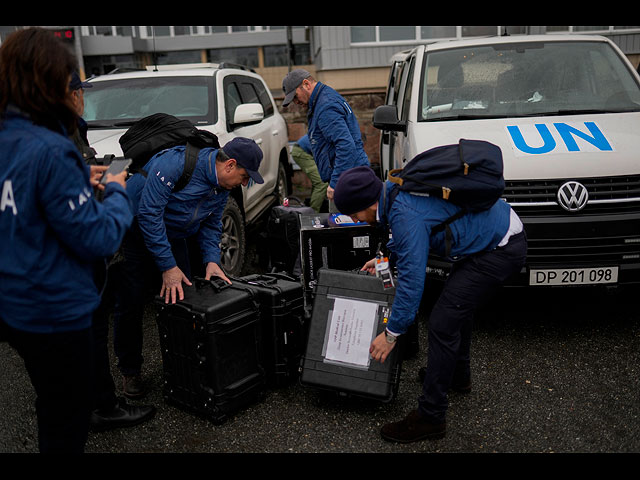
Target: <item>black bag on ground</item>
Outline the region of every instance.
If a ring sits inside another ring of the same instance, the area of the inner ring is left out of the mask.
[[[208,131],[197,129],[190,121],[163,113],[156,113],[139,120],[123,134],[119,141],[125,157],[133,160],[129,170],[132,174],[140,173],[146,176],[143,167],[154,155],[165,149],[180,145],[187,146],[184,172],[174,188],[174,192],[179,191],[189,182],[196,162],[199,150],[203,148],[221,148],[216,135]]]
[[[270,264],[271,271],[283,271],[295,276],[301,275],[300,254],[300,230],[301,224],[300,217],[303,215],[314,215],[316,211],[298,201],[298,205],[277,205],[272,208],[267,223],[266,232]]]
[[[164,383],[163,388],[164,400],[182,409],[199,415],[219,424],[243,408],[263,398],[266,390],[266,381],[261,352],[261,329],[259,304],[251,290],[233,287],[217,277],[209,281],[194,277],[193,286],[184,286],[184,299],[172,304],[165,304],[164,297],[157,297],[155,302],[158,309],[157,320],[162,358]]]
[[[368,351],[371,341],[385,329],[395,294],[395,288],[384,288],[381,278],[360,272],[353,272],[321,268],[318,272],[318,281],[314,290],[313,311],[309,327],[308,339],[301,370],[300,383],[304,386],[332,392],[341,396],[365,398],[376,401],[389,402],[395,398],[399,386],[405,336],[400,336],[397,345],[383,363],[369,359],[368,365],[347,361],[334,354],[337,344],[345,352],[355,346],[366,351],[362,355],[368,357]],[[362,302],[367,305],[366,314],[358,312],[356,307],[349,312],[349,301]]]

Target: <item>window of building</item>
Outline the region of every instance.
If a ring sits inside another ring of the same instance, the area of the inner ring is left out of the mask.
[[[251,68],[255,68],[259,66],[258,59],[258,47],[239,47],[237,48],[231,48],[211,49],[207,51],[207,62],[217,63],[228,62],[244,65]]]
[[[288,50],[286,45],[271,45],[263,47],[264,57],[264,66],[267,67],[288,66]],[[310,52],[310,48],[308,44],[295,44],[293,50],[293,65],[307,65],[311,63]]]
[[[175,51],[159,52],[155,53],[155,63],[158,65],[165,65],[189,63],[198,63],[202,61],[200,50],[186,50],[184,51]]]

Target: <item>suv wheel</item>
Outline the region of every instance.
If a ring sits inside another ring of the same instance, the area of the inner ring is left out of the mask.
[[[242,212],[237,203],[230,195],[222,215],[222,224],[223,230],[221,240],[221,265],[225,273],[232,276],[239,276],[241,272],[244,262],[246,241],[244,221]]]
[[[283,201],[289,194],[289,188],[287,175],[287,171],[285,165],[281,162],[279,162],[278,167],[278,174],[275,194],[278,201],[278,205],[282,205]]]

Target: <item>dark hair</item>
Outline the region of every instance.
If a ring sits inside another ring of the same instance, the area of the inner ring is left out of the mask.
[[[62,133],[60,126],[64,126],[69,134],[75,131],[77,123],[77,115],[74,110],[68,92],[70,76],[76,67],[76,60],[74,55],[51,31],[37,27],[15,31],[0,45],[0,112],[4,115],[8,105],[13,104],[28,115],[34,123]]]

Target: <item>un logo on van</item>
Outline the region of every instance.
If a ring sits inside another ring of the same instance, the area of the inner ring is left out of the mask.
[[[576,212],[582,210],[587,204],[589,196],[586,187],[580,183],[575,181],[570,181],[563,184],[558,190],[557,195],[558,202],[561,207],[570,212]]]

